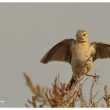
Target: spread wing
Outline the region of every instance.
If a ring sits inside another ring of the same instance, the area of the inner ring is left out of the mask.
[[[74,45],[76,41],[73,39],[66,39],[62,41],[57,44],[47,52],[41,60],[42,63],[47,63],[51,61],[64,61],[70,63],[71,63],[72,53],[70,49],[72,45]]]
[[[94,42],[90,44],[94,47],[95,51],[95,54],[93,60],[94,62],[97,58],[98,59],[110,58],[110,45],[108,44],[100,43]]]

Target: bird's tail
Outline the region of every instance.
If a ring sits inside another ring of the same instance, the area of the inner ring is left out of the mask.
[[[66,89],[67,91],[71,89],[73,86],[77,84],[79,78],[75,76],[72,76],[71,80],[69,82],[66,87]]]

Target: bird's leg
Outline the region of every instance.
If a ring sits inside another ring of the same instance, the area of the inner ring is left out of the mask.
[[[87,75],[85,76],[95,77],[96,75],[85,74]]]
[[[86,74],[86,76],[89,76],[92,77],[96,82],[100,76],[95,73],[95,75]]]

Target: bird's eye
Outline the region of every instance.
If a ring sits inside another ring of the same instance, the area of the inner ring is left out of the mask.
[[[83,34],[84,37],[86,34]]]

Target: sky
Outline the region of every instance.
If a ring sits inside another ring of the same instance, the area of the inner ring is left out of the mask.
[[[0,101],[5,101],[4,104],[0,104],[0,107],[24,107],[24,103],[25,103],[27,99],[31,98],[32,94],[25,84],[25,80],[23,76],[23,72],[26,72],[32,79],[35,84],[39,84],[42,86],[51,86],[52,82],[59,72],[61,81],[66,82],[70,80],[72,73],[71,67],[68,63],[60,62],[52,62],[46,65],[39,62],[46,52],[57,43],[67,38],[75,38],[76,32],[79,29],[85,29],[88,33],[90,42],[97,41],[99,42],[110,43],[110,4],[108,3],[78,3],[41,3],[5,3],[7,4],[0,3],[0,89]],[[102,88],[106,83],[110,88],[109,70],[110,72],[110,59],[103,60],[98,60],[94,63],[93,68],[90,73],[91,74],[97,70],[97,73],[101,75],[99,84]],[[85,88],[89,88],[87,84]]]

